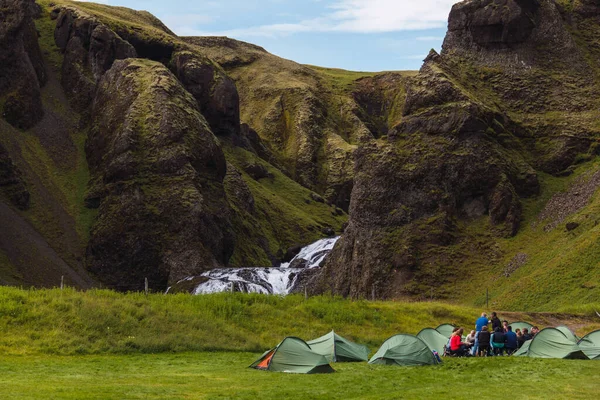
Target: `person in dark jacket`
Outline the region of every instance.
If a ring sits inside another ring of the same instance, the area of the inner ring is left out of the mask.
[[[511,355],[517,350],[518,346],[518,339],[516,333],[512,331],[512,327],[510,325],[507,327],[507,331],[505,334],[505,347],[507,355]]]
[[[496,332],[497,327],[498,328],[502,329],[502,323],[500,319],[498,317],[496,312],[492,312],[490,321],[492,325],[492,332]]]
[[[481,331],[477,333],[478,344],[478,348],[477,355],[482,357],[489,355],[491,334],[490,333],[487,326],[483,326]]]
[[[503,355],[506,343],[506,337],[502,330],[501,326],[497,328],[496,329],[492,335],[491,340],[491,345],[495,356]]]
[[[531,334],[529,332],[527,328],[524,328],[523,331],[523,342],[525,342],[532,339],[533,338]]]
[[[519,350],[520,349],[525,341],[524,338],[523,334],[519,328],[518,327],[515,331],[515,332],[517,336],[517,340]]]

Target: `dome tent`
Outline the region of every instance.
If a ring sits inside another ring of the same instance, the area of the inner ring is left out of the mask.
[[[522,356],[540,358],[577,359],[589,359],[577,344],[577,342],[572,340],[570,337],[557,328],[545,328],[538,333],[533,339],[526,342],[523,345],[513,356]]]
[[[569,340],[575,342],[576,344],[579,340],[579,339],[567,326],[561,325],[562,326],[557,326],[556,329],[562,332]]]
[[[324,356],[313,352],[308,344],[301,339],[296,337],[286,337],[278,346],[266,352],[256,361],[249,367],[252,368],[276,372],[299,373],[311,374],[314,373],[328,373],[335,372]]]
[[[325,335],[316,339],[307,342],[313,351],[326,357],[331,362],[341,362],[364,361],[368,360],[369,351],[368,347],[350,341],[337,334],[333,330]]]
[[[433,328],[423,328],[417,335],[417,337],[427,344],[431,351],[436,350],[440,355],[444,354],[444,348],[448,343],[450,337],[446,337]]]
[[[581,339],[578,344],[582,351],[591,359],[596,360],[600,360],[600,330],[596,330],[588,334]]]
[[[416,336],[407,334],[398,334],[385,341],[377,352],[370,360],[369,364],[397,365],[404,366],[435,365],[439,362],[437,358],[427,344]]]
[[[442,324],[435,328],[439,333],[448,338],[452,335],[453,331],[457,328],[454,325],[445,323],[447,324]]]
[[[521,321],[517,321],[515,322],[509,323],[509,325],[510,327],[511,325],[513,333],[516,329],[520,329],[521,331],[526,328],[530,332],[533,327],[533,325],[527,322]]]

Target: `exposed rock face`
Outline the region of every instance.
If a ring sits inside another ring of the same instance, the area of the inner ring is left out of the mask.
[[[30,195],[22,178],[22,174],[14,164],[6,149],[0,144],[0,193],[4,193],[12,203],[21,210],[26,210],[29,206]]]
[[[98,20],[75,9],[67,7],[61,9],[57,20],[55,34],[55,43],[65,53],[62,70],[62,80],[63,86],[70,97],[73,105],[76,110],[81,112],[85,111],[90,107],[93,100],[97,83],[103,75],[112,65],[115,60],[138,56],[133,46],[102,24]]]
[[[169,65],[171,69],[185,87],[196,99],[202,112],[216,135],[239,135],[240,129],[239,98],[235,83],[223,72],[219,66],[200,54],[189,51],[181,51],[174,54]]]
[[[87,203],[99,205],[99,215],[93,229],[88,247],[88,264],[90,269],[108,285],[123,290],[137,290],[143,288],[144,278],[148,278],[152,288],[164,289],[167,284],[227,263],[233,249],[229,220],[229,211],[222,182],[226,174],[225,158],[218,143],[205,120],[199,112],[195,100],[165,67],[155,62],[137,59],[116,61],[100,81],[92,112],[93,122],[86,148],[92,179]]]
[[[0,0],[0,64],[0,111],[4,119],[16,128],[27,129],[35,125],[43,116],[40,88],[46,81],[46,74],[37,39],[37,33],[32,19],[35,11],[33,0]]]
[[[517,233],[521,219],[521,198],[536,195],[540,188],[534,166],[557,172],[571,165],[577,153],[586,152],[591,142],[581,135],[558,135],[542,124],[542,129],[520,116],[518,123],[511,117],[520,113],[557,109],[584,110],[595,101],[585,98],[586,84],[592,84],[590,73],[584,73],[587,65],[553,1],[506,1],[501,3],[485,1],[464,1],[455,5],[450,16],[449,29],[441,56],[432,51],[418,75],[409,83],[401,122],[387,134],[389,141],[365,146],[357,155],[354,187],[350,209],[350,221],[344,235],[330,256],[322,275],[316,279],[324,290],[352,297],[389,297],[418,293],[425,288],[452,280],[453,258],[449,245],[461,247],[465,237],[460,222],[487,216],[494,235],[512,236]],[[545,67],[556,72],[557,86],[553,92],[547,79],[537,79]],[[568,50],[570,66],[554,58],[556,54]],[[531,142],[547,137],[552,145],[548,150]],[[585,118],[569,129],[583,129]],[[548,54],[537,57],[545,47],[553,47]],[[545,161],[530,165],[530,160],[537,158]],[[573,101],[581,96],[583,105]],[[532,102],[523,107],[523,98]],[[567,120],[574,115],[564,113]]]

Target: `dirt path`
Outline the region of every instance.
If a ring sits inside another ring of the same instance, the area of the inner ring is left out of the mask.
[[[541,329],[545,327],[565,325],[578,335],[583,335],[588,333],[593,330],[600,329],[600,317],[593,315],[578,315],[562,313],[534,313],[512,312],[498,312],[500,319],[511,321],[524,321],[536,325]]]

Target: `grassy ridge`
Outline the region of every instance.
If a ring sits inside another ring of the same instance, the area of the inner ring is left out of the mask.
[[[0,356],[0,378],[3,399],[128,399],[257,399],[376,399],[437,398],[470,399],[481,397],[484,391],[495,397],[538,399],[558,398],[579,399],[596,398],[600,387],[597,377],[600,363],[593,361],[569,360],[546,360],[502,357],[479,359],[451,359],[436,367],[398,367],[352,363],[335,364],[336,374],[304,375],[262,372],[246,367],[259,356],[251,353],[188,353],[183,354],[65,357],[43,356],[22,357],[12,356]]]
[[[121,294],[105,290],[79,292],[71,289],[59,290],[24,290],[1,287],[0,295],[0,354],[83,354],[217,350],[236,351],[262,351],[277,344],[283,337],[290,335],[311,339],[334,329],[341,334],[376,348],[388,337],[399,332],[417,333],[421,328],[447,322],[471,325],[478,311],[468,308],[435,303],[411,303],[350,301],[339,298],[316,297],[305,300],[303,296],[289,296],[284,298],[252,294],[228,293],[201,296],[152,294],[148,296],[139,293]]]
[[[295,294],[286,298],[253,294],[227,293],[200,296],[151,294],[147,296],[141,293],[121,294],[106,290],[76,291],[71,289],[59,290],[24,290],[0,286],[0,354],[61,354],[146,353],[195,351],[262,351],[275,345],[285,336],[297,336],[308,340],[321,335],[332,329],[356,341],[369,345],[373,351],[386,339],[394,334],[403,332],[416,334],[422,328],[448,322],[469,328],[482,310],[439,303],[417,303],[350,301],[340,298],[323,296],[306,299]],[[506,317],[512,320],[526,319],[544,326],[542,316],[510,314]],[[591,330],[590,319],[579,320],[580,334]]]

